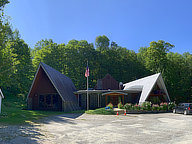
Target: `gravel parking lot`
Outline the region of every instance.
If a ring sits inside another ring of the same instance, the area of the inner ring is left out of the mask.
[[[46,120],[42,127],[48,131],[50,135],[49,140],[46,142],[53,143],[94,143],[98,144],[107,143],[112,143],[133,144],[137,143],[142,144],[142,143],[146,144],[151,143],[174,143],[179,144],[188,143],[192,144],[192,117],[188,115],[188,116],[177,114],[167,113],[162,114],[149,114],[129,115],[125,116],[121,115],[120,116],[102,115],[90,115],[86,114],[80,115],[75,114],[59,116]]]
[[[126,116],[122,115],[117,116],[107,115],[70,114],[66,114],[61,116],[57,116],[46,118],[39,126],[38,124],[39,134],[41,131],[41,138],[31,141],[29,138],[23,142],[28,143],[36,143],[57,144],[80,143],[84,144],[89,143],[104,144],[102,143],[135,144],[146,144],[150,143],[161,144],[173,144],[192,144],[192,115],[186,115],[167,113],[162,114],[143,114],[135,115],[131,114]],[[18,141],[18,138],[17,141],[12,140],[13,143]]]

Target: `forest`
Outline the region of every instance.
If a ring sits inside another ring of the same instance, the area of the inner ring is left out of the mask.
[[[117,81],[125,83],[134,80],[156,73],[161,72],[170,96],[171,100],[177,103],[182,102],[192,102],[192,54],[188,52],[182,54],[170,52],[175,46],[172,44],[163,40],[154,41],[150,42],[148,47],[140,47],[138,52],[119,46],[116,42],[112,41],[105,35],[97,36],[94,43],[91,43],[85,40],[71,40],[66,44],[62,43],[60,44],[56,43],[51,39],[43,39],[38,41],[32,49],[21,37],[18,30],[13,30],[8,18],[4,12],[4,6],[10,2],[7,0],[0,0],[0,87],[6,96],[10,95],[26,97],[32,83],[36,71],[40,62],[44,62],[72,79],[75,85],[77,90],[82,89],[86,89],[86,77],[84,76],[86,67],[88,60],[90,72],[89,81],[89,87],[92,88],[96,85],[97,80],[104,77],[108,73],[112,75]]]

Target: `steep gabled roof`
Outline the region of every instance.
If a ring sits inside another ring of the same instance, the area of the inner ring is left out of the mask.
[[[72,93],[77,90],[76,89],[71,79],[66,76],[62,74],[58,71],[47,65],[41,62],[39,65],[39,67],[36,74],[32,85],[28,95],[29,96],[35,80],[36,78],[36,76],[40,68],[41,67],[44,71],[55,88],[58,93],[61,97],[63,101],[71,101],[76,102],[76,98],[74,94]]]
[[[156,84],[156,82],[160,89],[163,89],[167,97],[164,99],[168,99],[169,102],[170,100],[170,99],[166,88],[162,77],[161,74],[162,73],[157,73],[159,74],[156,74],[146,77],[140,79],[124,84],[124,90],[129,90],[133,87],[138,87],[142,88],[141,96],[139,102],[140,103],[145,102],[152,90],[155,84]]]
[[[0,88],[0,95],[3,99],[4,97],[4,96]]]
[[[97,80],[97,85],[96,83],[95,89],[100,90],[107,90],[105,89],[109,90],[108,89],[114,90],[118,90],[119,88],[119,82],[114,79],[110,74],[106,74],[104,78],[100,79]]]

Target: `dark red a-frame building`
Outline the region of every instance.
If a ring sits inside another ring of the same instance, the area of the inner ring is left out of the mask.
[[[34,79],[27,98],[28,109],[37,110],[50,110],[61,111],[65,111],[65,112],[78,110],[80,109],[77,102],[77,99],[73,92],[77,90],[76,89],[71,79],[66,76],[62,74],[58,71],[47,65],[41,62],[39,66]]]

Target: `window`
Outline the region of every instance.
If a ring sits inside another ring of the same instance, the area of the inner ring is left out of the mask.
[[[46,98],[46,104],[49,105],[51,104],[51,95],[47,95]]]
[[[43,95],[40,95],[39,98],[39,108],[41,109],[43,109],[48,110],[46,109],[55,110],[60,110],[62,108],[62,104],[61,100],[62,101],[59,95],[57,94],[47,94]]]
[[[40,108],[44,107],[44,95],[40,95],[39,98],[39,106]]]

